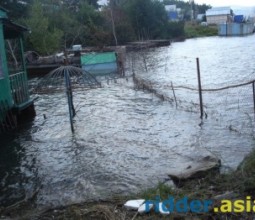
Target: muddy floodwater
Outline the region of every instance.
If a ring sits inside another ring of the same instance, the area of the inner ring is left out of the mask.
[[[183,89],[176,89],[176,96],[178,100],[179,107],[169,101],[163,101],[149,92],[135,89],[131,77],[109,82],[103,81],[103,88],[86,91],[74,91],[74,104],[77,111],[74,125],[75,133],[71,134],[66,97],[64,93],[33,95],[38,97],[35,103],[37,115],[33,121],[26,124],[16,133],[1,138],[0,147],[0,206],[11,204],[20,200],[38,190],[36,205],[43,207],[51,207],[92,200],[108,198],[115,195],[124,195],[150,187],[167,178],[169,172],[183,169],[202,157],[210,155],[220,158],[224,168],[235,169],[245,156],[250,152],[254,145],[253,133],[254,123],[252,92],[250,85],[233,89],[204,94],[205,107],[208,117],[202,121],[196,107],[198,100],[197,92]],[[192,88],[197,87],[196,68],[196,57],[200,57],[200,62],[203,88],[216,88],[248,81],[255,78],[254,47],[255,39],[252,35],[247,37],[224,38],[214,37],[188,40],[180,43],[173,43],[168,47],[152,49],[145,52],[130,53],[127,57],[127,73],[135,72],[138,76],[149,81],[158,92],[172,97],[171,81],[176,86],[184,85]]]

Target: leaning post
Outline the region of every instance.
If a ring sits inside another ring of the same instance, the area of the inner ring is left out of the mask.
[[[255,118],[255,81],[252,82],[253,92],[253,96],[254,110],[254,120]]]
[[[202,91],[201,80],[200,69],[199,58],[196,58],[197,69],[198,83],[199,98],[200,102],[200,114],[201,112],[200,118],[202,119],[204,114],[203,107]]]

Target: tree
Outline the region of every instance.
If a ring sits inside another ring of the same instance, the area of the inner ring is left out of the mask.
[[[91,5],[94,9],[98,9],[99,8],[98,1],[99,0],[63,0],[63,4],[69,9],[75,12],[79,11],[81,5],[85,3]]]
[[[169,22],[167,26],[166,25],[167,34],[168,38],[173,38],[184,37],[185,34],[184,29],[184,22],[182,21],[178,21],[180,22]]]
[[[148,0],[130,0],[127,7],[127,13],[128,13],[131,20],[132,25],[134,28],[136,35],[138,39],[150,39],[161,38],[164,32],[165,32],[164,29],[168,22],[167,14],[165,10],[164,5],[158,1]]]
[[[17,0],[1,0],[0,5],[2,7],[8,10],[8,16],[13,19],[16,20],[26,17],[28,11],[29,5],[30,3],[31,5],[31,0],[25,0],[21,1]]]
[[[43,9],[41,3],[37,0],[36,0],[30,9],[29,18],[25,19],[24,21],[26,25],[30,28],[31,32],[27,37],[28,41],[37,52],[43,55],[50,54],[57,51],[60,47],[61,38],[63,34],[59,29],[53,27],[49,28],[49,22],[48,18],[44,16]]]
[[[62,44],[65,49],[75,44],[83,44],[84,33],[85,31],[83,27],[76,17],[74,13],[71,12],[66,8],[62,6],[60,8],[53,13],[49,13],[48,16],[50,29],[53,28],[57,28],[63,32]]]
[[[198,13],[201,14],[205,14],[206,11],[212,7],[209,5],[203,4],[201,5],[197,5]]]
[[[116,47],[118,44],[118,40],[116,34],[115,22],[113,14],[114,7],[115,5],[114,6],[114,1],[112,0],[110,0],[109,6],[111,18],[112,30],[112,31],[114,38]]]
[[[85,31],[84,34],[84,44],[94,46],[102,46],[108,43],[108,32],[110,31],[105,31],[103,27],[105,22],[103,17],[101,13],[99,11],[95,10],[94,6],[85,1],[81,4],[79,11],[77,13],[76,18],[79,22],[80,20],[80,25],[83,29]]]
[[[110,42],[109,37],[109,28],[104,29],[105,21],[101,12],[96,9],[97,0],[76,0],[68,1],[66,0],[62,1],[54,1],[55,9],[53,10],[48,7],[44,14],[48,17],[49,21],[49,29],[57,28],[63,31],[63,37],[62,42],[65,48],[70,47],[75,44],[79,44],[93,46],[99,46],[107,44]],[[44,6],[46,1],[44,0]],[[51,1],[53,0],[46,0]]]
[[[111,30],[111,35],[112,37],[111,44],[116,44],[114,45],[120,44],[124,44],[131,41],[135,40],[135,35],[134,30],[132,26],[131,20],[126,11],[125,12],[125,8],[122,3],[124,3],[123,0],[122,1],[118,0],[111,0],[111,3],[110,0],[108,6],[104,7],[103,6],[102,12],[105,22],[105,27],[103,27],[107,30]]]

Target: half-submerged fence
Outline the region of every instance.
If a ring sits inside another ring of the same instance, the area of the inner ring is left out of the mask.
[[[255,126],[255,79],[251,80],[243,81],[239,83],[227,84],[221,86],[209,87],[208,85],[204,86],[200,76],[204,73],[200,73],[199,58],[196,59],[197,73],[197,86],[183,85],[178,85],[171,81],[170,83],[159,82],[152,77],[148,80],[144,75],[134,74],[134,81],[136,88],[146,90],[151,92],[164,101],[169,101],[172,105],[178,109],[190,112],[198,113],[202,119],[210,117],[216,120],[233,132],[253,134]]]

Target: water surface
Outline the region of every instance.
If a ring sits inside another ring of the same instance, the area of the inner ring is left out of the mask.
[[[0,171],[1,184],[0,199],[1,205],[12,204],[39,189],[36,204],[41,207],[49,207],[91,200],[108,198],[114,195],[126,194],[153,186],[159,181],[164,180],[169,172],[180,170],[207,155],[213,155],[220,158],[224,167],[236,168],[245,155],[250,152],[254,144],[253,137],[253,114],[250,87],[221,93],[205,94],[205,101],[208,117],[201,123],[198,112],[189,111],[190,102],[197,102],[197,93],[181,89],[176,90],[177,99],[185,103],[185,108],[176,109],[174,105],[168,102],[163,102],[154,95],[147,92],[135,90],[131,78],[127,79],[118,79],[116,83],[103,83],[103,88],[87,91],[75,91],[74,100],[77,113],[75,120],[75,133],[71,134],[68,115],[67,101],[64,93],[39,95],[39,99],[35,103],[37,115],[33,122],[27,124],[17,133],[1,138]],[[253,79],[255,65],[253,61],[254,53],[254,36],[239,38],[222,38],[214,37],[190,40],[180,43],[174,43],[168,47],[154,49],[147,52],[129,54],[127,62],[127,72],[132,72],[130,55],[136,58],[135,71],[141,77],[152,82],[153,86],[160,92],[172,96],[172,91],[169,85],[172,81],[174,85],[187,85],[191,87],[197,86],[195,57],[200,57],[203,87],[213,88]],[[148,68],[146,73],[144,66],[144,60]],[[230,124],[236,131],[229,129]],[[247,104],[242,106],[242,102]]]

